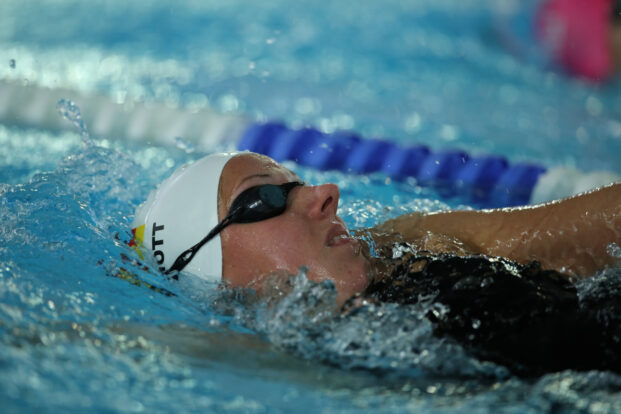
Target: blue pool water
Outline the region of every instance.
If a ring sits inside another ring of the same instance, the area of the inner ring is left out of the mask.
[[[136,264],[137,256],[126,244],[134,209],[173,168],[203,155],[184,146],[166,148],[101,136],[86,144],[78,132],[59,133],[0,124],[0,398],[3,412],[379,412],[621,412],[621,377],[607,372],[561,372],[525,381],[511,376],[503,368],[473,358],[455,343],[435,338],[421,308],[378,307],[348,319],[333,318],[332,286],[310,284],[300,274],[293,291],[279,303],[242,306],[236,296],[190,279],[175,284]],[[366,136],[388,137],[399,143],[422,143],[433,148],[464,148],[473,153],[502,154],[511,160],[621,172],[621,101],[618,81],[600,87],[570,79],[513,50],[497,36],[498,28],[525,24],[515,17],[522,1],[438,0],[363,2],[354,7],[348,2],[301,2],[181,1],[172,5],[154,1],[60,1],[6,0],[0,3],[0,80],[107,95],[114,101],[156,102],[190,110],[209,107],[221,113],[237,113],[253,120],[280,119],[293,126],[314,125],[326,131],[351,128]],[[462,201],[405,183],[388,183],[382,175],[363,177],[309,170],[290,164],[307,182],[337,182],[342,188],[341,214],[351,227],[365,227],[397,214],[462,206]],[[617,280],[621,276],[614,269],[598,278]]]

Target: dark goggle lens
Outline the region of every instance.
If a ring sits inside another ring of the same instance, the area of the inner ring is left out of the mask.
[[[233,216],[233,222],[242,223],[249,223],[263,220],[277,216],[281,214],[285,211],[289,192],[295,187],[304,184],[297,182],[291,182],[280,185],[274,185],[268,184],[250,188],[241,193],[235,200],[232,205],[230,211]]]

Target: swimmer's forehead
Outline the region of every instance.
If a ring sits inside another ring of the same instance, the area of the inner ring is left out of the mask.
[[[293,172],[268,157],[259,154],[250,153],[246,154],[241,154],[231,159],[225,167],[222,173],[220,183],[220,188],[221,202],[223,206],[229,207],[235,197],[245,190],[253,186],[267,183],[274,184],[279,184],[290,181],[301,181],[299,177]]]

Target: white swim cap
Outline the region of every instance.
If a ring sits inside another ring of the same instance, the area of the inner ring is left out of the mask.
[[[239,152],[212,154],[179,168],[155,190],[151,192],[147,200],[137,208],[132,228],[134,238],[130,244],[136,247],[144,246],[154,257],[161,271],[169,269],[179,255],[205,237],[218,223],[217,197],[220,178],[223,168]],[[201,248],[184,270],[209,281],[219,282],[222,277],[222,252],[220,235],[218,235]]]

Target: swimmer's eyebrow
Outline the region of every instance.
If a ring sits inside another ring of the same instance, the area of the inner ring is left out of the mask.
[[[238,187],[245,182],[254,178],[267,178],[271,176],[272,175],[268,174],[262,173],[264,174],[253,174],[248,176],[241,180],[239,184],[238,183]]]
[[[265,173],[256,173],[258,174],[254,174],[244,177],[235,187],[235,191],[234,189],[233,194],[237,193],[240,187],[241,188],[245,182],[251,180],[255,178],[268,178],[272,175]],[[229,204],[233,202],[230,200]]]

